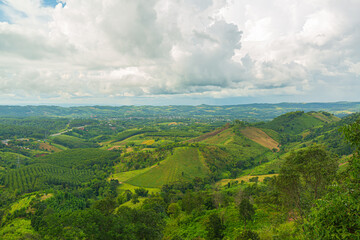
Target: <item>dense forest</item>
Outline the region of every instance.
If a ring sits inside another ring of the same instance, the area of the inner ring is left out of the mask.
[[[346,108],[356,110],[357,104],[338,103],[331,105],[311,104],[301,109],[299,104],[281,104],[282,110],[276,105],[239,106],[215,107],[211,106],[137,107],[87,107],[67,108],[43,106],[16,107],[12,106],[1,106],[0,137],[0,239],[162,239],[166,240],[201,239],[360,239],[360,115],[356,113],[345,115],[342,111]],[[247,112],[251,108],[263,117],[255,117]],[[280,112],[270,113],[273,107],[277,107]]]

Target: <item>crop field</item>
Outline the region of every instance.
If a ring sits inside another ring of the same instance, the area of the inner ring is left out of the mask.
[[[204,164],[203,156],[200,153],[198,149],[194,148],[183,147],[175,149],[174,153],[165,160],[160,164],[141,174],[127,181],[127,183],[137,186],[158,188],[167,183],[173,182],[182,179],[191,179],[197,176],[200,177],[205,177],[209,171],[207,167]]]
[[[17,189],[23,192],[27,192],[37,190],[42,188],[46,185],[57,185],[66,184],[72,186],[79,185],[84,182],[88,181],[94,177],[94,173],[90,171],[83,171],[61,167],[55,166],[48,164],[33,164],[28,166],[18,169],[10,171],[4,178],[5,186],[13,190]]]
[[[277,142],[269,136],[263,131],[257,128],[253,127],[247,127],[243,129],[242,128],[241,132],[243,135],[254,141],[267,148],[271,150],[275,148],[275,149],[279,150],[279,146],[278,148],[279,143]]]

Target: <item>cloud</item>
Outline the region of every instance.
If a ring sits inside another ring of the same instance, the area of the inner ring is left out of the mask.
[[[360,2],[349,0],[340,3],[334,0],[318,0],[305,3],[299,0],[290,2],[283,0],[268,1],[264,0],[245,1],[217,0],[196,1],[184,0],[117,0],[68,0],[44,5],[41,0],[32,0],[25,3],[19,0],[11,0],[0,4],[0,10],[3,14],[0,26],[0,96],[14,95],[24,99],[35,96],[41,99],[56,99],[60,101],[76,101],[80,98],[97,99],[132,97],[181,96],[226,98],[245,96],[288,96],[290,100],[292,95],[309,96],[328,83],[330,89],[349,90],[337,87],[341,82],[332,79],[345,79],[349,85],[359,77],[360,51],[358,44],[360,37],[358,13]],[[329,100],[335,96],[322,90],[318,95],[320,99]]]

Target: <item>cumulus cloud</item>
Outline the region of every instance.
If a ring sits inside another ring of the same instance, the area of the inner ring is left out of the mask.
[[[132,0],[64,0],[45,5],[41,0],[22,1],[18,0],[9,0],[0,5],[3,20],[0,24],[0,94],[2,98],[13,96],[20,98],[54,99],[60,102],[87,99],[95,104],[97,100],[109,98],[168,96],[180,97],[191,96],[197,98],[206,97],[222,98],[248,96],[287,96],[290,101],[292,95],[309,96],[328,85],[329,93],[323,91],[318,94],[319,100],[331,100],[330,89],[338,89],[342,79],[349,85],[359,77],[360,51],[358,44],[360,37],[358,12],[360,2],[353,0],[338,1],[332,0],[318,0],[309,2],[277,0],[273,1],[259,0],[250,1],[238,0]]]

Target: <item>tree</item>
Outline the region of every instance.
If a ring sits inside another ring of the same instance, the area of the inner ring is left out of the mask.
[[[222,239],[223,238],[223,234],[224,226],[221,221],[217,213],[213,213],[209,215],[205,223],[207,234],[207,239],[212,240]]]
[[[172,217],[176,218],[179,214],[181,210],[178,204],[176,203],[172,203],[168,206],[167,211],[168,215],[171,217]]]
[[[358,121],[343,127],[342,130],[346,140],[354,147],[356,147],[356,152],[349,162],[347,171],[348,175],[344,181],[340,183],[334,183],[329,192],[325,197],[317,201],[304,227],[305,229],[305,234],[308,239],[360,239],[360,213],[359,215],[360,205],[359,201],[360,195],[360,160],[359,156],[360,150],[360,122]]]
[[[139,188],[135,189],[135,192],[138,196],[143,197],[147,197],[148,195],[148,190],[147,190],[144,188]]]
[[[334,180],[338,166],[337,159],[333,157],[325,150],[323,146],[318,145],[315,145],[293,152],[286,158],[284,163],[280,170],[280,173],[277,179],[275,180],[277,188],[279,191],[283,200],[283,203],[293,215],[292,217],[296,220],[304,221],[303,220],[306,214],[314,204],[316,199],[318,199],[325,194],[327,186]]]
[[[240,203],[239,206],[240,219],[244,221],[245,228],[246,230],[246,226],[247,222],[252,220],[253,216],[255,213],[254,207],[253,206],[250,202],[248,198],[243,198]]]
[[[106,199],[102,199],[95,202],[92,207],[99,210],[100,211],[106,216],[112,213],[114,210],[116,206],[116,202],[114,198],[104,198]]]

